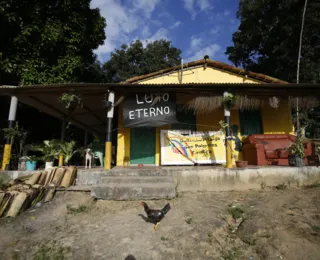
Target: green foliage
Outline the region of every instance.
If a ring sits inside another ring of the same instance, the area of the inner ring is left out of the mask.
[[[59,141],[54,139],[52,140],[44,140],[42,145],[35,145],[31,146],[30,150],[33,151],[40,152],[44,155],[43,156],[39,158],[47,162],[51,162],[55,159],[58,159],[59,153],[58,154],[59,145]]]
[[[86,212],[89,210],[88,206],[84,205],[75,206],[67,205],[67,213],[70,214],[77,215],[81,213]]]
[[[58,151],[59,154],[64,156],[64,163],[67,164],[68,164],[73,155],[78,151],[76,149],[75,151],[76,142],[74,141],[70,141],[66,142],[60,142],[58,146],[59,146]]]
[[[237,31],[233,35],[233,45],[227,48],[226,53],[231,61],[237,66],[241,66],[245,69],[266,74],[272,76],[291,82],[296,82],[296,77],[298,53],[302,16],[305,0],[254,0],[244,0],[239,2],[239,7],[237,16],[240,20],[240,25]],[[303,34],[300,77],[300,82],[316,83],[320,81],[320,75],[318,67],[320,63],[320,39],[319,35],[320,19],[320,4],[315,1],[309,1],[306,12],[304,30]]]
[[[234,219],[236,220],[240,218],[244,212],[244,211],[241,207],[235,206],[236,207],[231,207],[229,210],[229,211],[233,218]]]
[[[3,130],[5,139],[11,139],[9,140],[17,139],[19,141],[23,141],[25,140],[27,135],[27,131],[24,130],[23,127],[19,127],[19,123],[17,122],[13,128],[4,128]]]
[[[172,42],[163,39],[148,43],[145,48],[141,41],[137,40],[131,43],[130,46],[124,44],[118,49],[113,52],[109,61],[104,64],[103,67],[107,74],[107,80],[110,82],[119,82],[124,81],[132,77],[146,74],[177,65],[181,63],[180,50],[172,46]]]
[[[71,106],[78,106],[82,107],[83,105],[82,101],[82,97],[80,95],[67,93],[63,93],[58,99],[59,102],[65,105],[65,106],[68,110]]]
[[[0,177],[0,190],[4,190],[8,188],[10,185],[10,181],[9,177],[5,176],[7,175],[1,174]]]
[[[39,157],[35,155],[30,155],[32,156],[28,156],[26,157],[28,161],[35,162],[39,160],[40,159],[42,158],[39,158]]]
[[[294,143],[289,147],[288,151],[290,155],[296,155],[300,157],[300,158],[304,158],[304,149],[303,138],[301,134],[302,133],[298,133],[298,134]]]
[[[67,255],[71,252],[71,248],[62,246],[61,244],[55,241],[52,242],[54,243],[48,243],[40,245],[37,250],[33,255],[33,260],[65,260],[70,258]]]
[[[20,127],[18,122],[17,121],[13,128],[5,128],[3,129],[4,135],[5,138],[11,140],[12,144],[15,145],[16,149],[16,151],[19,151],[19,154],[16,156],[22,156],[23,153],[25,149],[24,145],[25,143],[26,138],[28,134],[28,132],[21,127]]]
[[[223,106],[224,106],[229,110],[233,109],[236,104],[238,98],[237,96],[232,94],[233,93],[227,93],[224,97],[223,95],[222,102]]]
[[[104,28],[106,25],[105,20],[100,14],[99,9],[90,9],[90,0],[71,0],[59,1],[55,0],[39,1],[34,0],[26,1],[12,0],[8,1],[0,0],[0,20],[1,26],[0,31],[1,35],[0,48],[0,84],[21,84],[23,85],[34,84],[91,81],[88,77],[95,71],[91,68],[96,66],[93,50],[103,43],[105,36]]]

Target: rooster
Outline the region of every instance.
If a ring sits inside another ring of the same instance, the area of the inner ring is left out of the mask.
[[[160,222],[167,213],[171,208],[169,203],[165,205],[163,209],[159,210],[151,209],[148,207],[147,203],[143,202],[141,202],[142,207],[143,206],[149,220],[151,221],[155,224],[154,229],[154,231],[156,231]]]

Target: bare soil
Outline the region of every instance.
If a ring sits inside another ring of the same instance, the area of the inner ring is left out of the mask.
[[[312,260],[320,259],[320,187],[307,189],[291,188],[280,190],[265,190],[241,192],[187,193],[180,194],[177,199],[170,201],[171,209],[161,223],[157,231],[153,232],[153,224],[144,221],[144,211],[137,201],[126,202],[104,201],[94,201],[88,193],[72,192],[58,192],[52,202],[30,210],[15,218],[0,220],[0,259],[80,259],[135,259],[139,260],[160,259],[229,259],[267,259]],[[168,201],[146,201],[151,208],[162,208]],[[235,218],[239,212],[237,223],[232,216],[232,212]]]

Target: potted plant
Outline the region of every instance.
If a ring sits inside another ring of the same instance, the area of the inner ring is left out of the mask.
[[[31,148],[31,150],[40,152],[43,154],[42,159],[44,162],[45,160],[45,169],[48,169],[53,167],[54,161],[56,159],[58,159],[58,141],[54,139],[52,140],[44,140],[42,145],[36,145]]]
[[[37,160],[38,160],[37,156],[33,155],[31,156],[27,156],[26,159],[26,170],[29,171],[35,171],[36,169]]]
[[[239,168],[244,168],[248,166],[248,161],[238,160],[236,162],[236,166]]]
[[[289,156],[288,154],[289,165],[292,166],[300,167],[304,166],[304,147],[302,135],[303,134],[299,133],[298,134],[294,143],[289,147],[288,152]]]
[[[236,103],[236,102],[238,98],[237,96],[231,93],[225,93],[227,94],[222,97],[222,103],[223,107],[224,107],[229,110],[231,110],[235,107]]]
[[[77,106],[83,107],[82,98],[80,95],[67,93],[63,93],[58,99],[59,102],[63,104],[64,104],[65,108],[69,110],[71,112],[73,112]]]
[[[64,142],[60,142],[58,145],[58,153],[59,155],[63,155],[64,160],[64,164],[68,165],[69,162],[73,156],[77,151],[76,149],[75,151],[76,142],[74,141],[68,141]]]
[[[234,149],[233,151],[231,140],[234,140],[232,139],[227,139],[227,137],[226,128],[230,126],[225,122],[222,119],[219,123],[221,128],[220,131],[222,131],[226,137],[225,144],[226,146],[229,145],[231,149],[231,158],[235,160],[237,159],[237,157],[234,153]],[[236,162],[236,166],[240,168],[247,167],[248,163],[248,161],[237,160]]]

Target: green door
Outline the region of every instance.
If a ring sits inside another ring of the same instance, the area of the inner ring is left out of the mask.
[[[131,130],[130,153],[130,164],[155,164],[155,147],[156,129],[154,128],[132,128]]]

